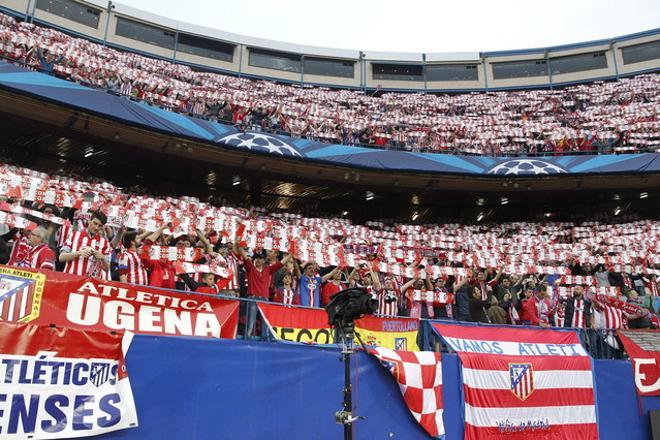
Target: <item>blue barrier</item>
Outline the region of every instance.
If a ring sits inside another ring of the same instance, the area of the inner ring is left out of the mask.
[[[338,410],[342,399],[343,371],[338,349],[255,342],[156,337],[136,335],[128,355],[127,363],[140,421],[140,427],[104,435],[98,439],[190,439],[229,438],[245,440],[266,438],[294,440],[341,438],[343,429],[334,423],[334,412]],[[367,417],[355,423],[355,439],[407,439],[428,438],[409,413],[390,374],[373,358],[361,352],[352,360],[355,373],[353,380],[356,408],[354,413]],[[594,364],[601,440],[640,440],[649,438],[647,410],[660,408],[660,398],[643,398],[637,403],[630,362],[597,360]],[[459,362],[456,355],[443,353],[443,394],[447,440],[463,438],[463,423]]]

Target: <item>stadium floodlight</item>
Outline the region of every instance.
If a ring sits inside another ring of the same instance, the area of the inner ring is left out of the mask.
[[[375,197],[374,193],[371,191],[366,191],[366,197],[365,195],[366,201],[370,201],[374,199]]]
[[[648,192],[641,192],[639,198],[642,199],[648,198]]]
[[[614,215],[617,216],[621,213],[621,207],[619,206],[617,206],[614,212]]]
[[[241,181],[241,180],[240,176],[236,175],[232,177],[234,178],[233,179],[232,184],[234,186],[240,185]]]
[[[506,197],[501,197],[501,205],[507,205],[509,203],[509,199]]]

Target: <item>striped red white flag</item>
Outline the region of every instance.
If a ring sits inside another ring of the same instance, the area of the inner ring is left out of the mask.
[[[590,356],[585,352],[575,331],[565,331],[443,324],[433,323],[433,327],[459,356],[461,360],[465,403],[465,439],[548,439],[563,438],[592,440],[598,438],[593,376]]]

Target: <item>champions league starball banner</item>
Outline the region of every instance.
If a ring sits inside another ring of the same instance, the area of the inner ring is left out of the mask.
[[[187,294],[144,286],[100,280],[50,271],[37,271],[0,266],[0,318],[5,321],[48,325],[52,324],[82,329],[105,331],[129,331],[140,334],[221,338],[235,338],[237,330],[239,302],[235,300],[227,300],[199,294]]]
[[[132,336],[128,333],[123,334],[79,330],[59,327],[4,323],[0,322],[0,375],[2,382],[0,389],[0,439],[47,439],[81,437],[96,435],[138,426],[137,414],[124,358]]]
[[[272,336],[278,341],[303,343],[308,344],[335,344],[333,332],[329,326],[327,313],[321,309],[293,307],[273,304],[259,303],[258,308]],[[415,351],[419,350],[417,340],[419,321],[415,319],[394,317],[367,316],[355,321],[355,329],[366,345],[383,347],[395,350]],[[354,343],[360,343],[357,339]]]
[[[433,329],[461,359],[465,415],[465,439],[550,439],[597,440],[598,434],[593,377],[591,359],[584,349],[575,331],[558,331],[545,329],[513,328],[432,323]]]

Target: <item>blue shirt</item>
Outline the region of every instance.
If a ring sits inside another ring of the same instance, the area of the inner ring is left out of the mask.
[[[307,277],[306,275],[303,275],[300,280],[299,286],[300,302],[301,305],[311,307],[320,307],[320,295],[322,280],[320,276]]]

